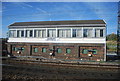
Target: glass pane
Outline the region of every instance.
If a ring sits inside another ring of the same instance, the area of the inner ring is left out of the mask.
[[[18,29],[17,33],[17,37],[20,37],[20,31]]]
[[[66,37],[66,30],[62,30],[63,32],[62,33],[62,37]]]
[[[38,30],[36,30],[36,37],[39,37],[38,32]]]
[[[82,37],[82,30],[81,29],[77,29],[77,37]]]
[[[34,30],[34,37],[36,37],[36,30]]]
[[[76,37],[76,29],[73,29],[72,33],[72,37]]]
[[[38,30],[38,37],[42,37],[42,30]]]
[[[83,32],[83,37],[87,37],[88,35],[88,29],[84,29]]]
[[[46,48],[42,48],[42,52],[46,52]]]
[[[49,29],[48,32],[48,37],[56,37],[56,30],[54,29]]]
[[[100,29],[100,37],[103,37],[103,29]]]
[[[67,30],[66,31],[66,37],[71,37],[71,30],[69,29]]]
[[[13,51],[17,51],[17,48],[15,47],[13,47]]]
[[[24,49],[25,48],[21,47],[21,50],[24,51]]]
[[[30,37],[34,36],[33,35],[33,31],[31,29],[30,31]]]
[[[87,49],[83,49],[82,52],[84,54],[88,54],[88,50]]]
[[[30,30],[27,30],[26,33],[26,37],[30,37]]]
[[[10,30],[9,33],[9,37],[16,37],[16,31],[14,30]]]
[[[97,54],[97,50],[95,49],[93,49],[93,54]]]
[[[27,29],[25,32],[25,37],[27,37]]]
[[[60,48],[58,48],[57,51],[57,53],[62,53],[62,49]]]
[[[92,29],[88,29],[88,37],[93,37],[93,30]]]
[[[69,48],[67,48],[66,51],[66,53],[69,53],[67,54],[71,53],[71,49]]]
[[[22,29],[21,33],[21,37],[24,37],[24,31]]]
[[[63,37],[63,30],[59,29],[58,32],[58,37]]]
[[[38,48],[34,48],[34,52],[38,52]]]
[[[56,37],[56,30],[53,30],[52,35],[54,37]]]
[[[43,38],[46,37],[46,31],[44,30],[42,30],[42,36]]]
[[[95,29],[95,37],[100,37],[100,29]]]

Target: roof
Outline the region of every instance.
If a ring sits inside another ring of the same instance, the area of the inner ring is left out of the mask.
[[[102,20],[71,20],[67,21],[44,21],[30,22],[16,22],[8,26],[26,26],[39,25],[65,25],[70,24],[68,25],[73,24],[107,24]]]

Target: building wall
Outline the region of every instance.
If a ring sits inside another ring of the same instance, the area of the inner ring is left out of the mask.
[[[104,47],[102,46],[90,46],[86,47],[88,46],[84,47],[85,46],[81,47],[80,48],[80,54],[81,58],[85,59],[94,60],[100,60],[101,59],[102,60],[104,56]],[[88,56],[88,54],[83,54],[82,51],[83,49],[87,49],[92,50],[93,49],[97,49],[97,54],[93,54],[90,52],[88,53],[92,55],[93,56]]]
[[[61,22],[57,21],[57,23],[53,21],[52,20],[53,24],[49,24],[50,22],[50,21],[46,23],[46,22],[40,22],[18,23],[15,24],[15,23],[9,26],[9,31],[8,48],[10,53],[16,56],[41,56],[47,58],[51,57],[50,56],[49,53],[53,52],[55,54],[55,58],[62,59],[72,59],[95,60],[100,59],[98,60],[103,60],[103,58],[105,62],[106,51],[105,49],[106,37],[105,39],[106,31],[106,24],[103,20],[100,22],[99,23],[96,19],[94,22],[90,20],[91,21],[80,21],[76,23],[77,22],[71,21],[65,21],[63,25]],[[97,54],[95,55],[92,54],[93,53],[93,49],[95,49],[97,50]],[[58,52],[57,48],[61,48],[58,50],[61,52]],[[89,56],[87,55],[90,54],[90,52],[92,56]],[[88,54],[82,54],[86,52]],[[44,48],[44,52],[42,51]],[[44,25],[42,24],[44,23]],[[62,49],[62,53],[61,51]],[[52,50],[54,51],[51,51]]]
[[[55,51],[54,50],[55,56],[55,58],[60,59],[75,59],[90,60],[104,60],[104,51],[105,53],[104,48],[105,48],[104,44],[90,44],[86,43],[88,44],[82,43],[84,44],[76,43],[9,43],[8,46],[9,52],[10,52],[15,56],[41,56],[46,58],[50,58],[49,52],[50,53],[54,51],[50,51],[50,49],[54,49]],[[90,50],[95,49],[97,50],[97,54],[92,54],[91,52],[92,56],[91,57],[87,55],[91,53],[89,51],[88,54],[83,54],[82,51],[83,49],[87,49]],[[19,48],[23,47],[24,49],[24,51],[19,50],[15,51],[13,49],[14,47]],[[66,50],[67,48],[71,49],[71,52],[68,54],[67,55]],[[62,52],[60,53],[57,52],[58,47],[59,48],[61,48]],[[46,52],[44,52],[46,53],[42,52],[42,48],[46,48]],[[38,48],[38,52],[34,52],[34,48]],[[19,54],[16,52],[21,51],[21,53]]]

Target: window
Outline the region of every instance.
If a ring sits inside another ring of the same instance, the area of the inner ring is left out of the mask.
[[[36,30],[34,30],[34,37],[37,37]]]
[[[63,37],[63,31],[64,30],[60,29],[58,31],[58,37]]]
[[[69,54],[71,53],[71,49],[70,48],[66,48],[66,53]]]
[[[76,37],[76,29],[73,29],[72,32],[72,37]]]
[[[88,50],[87,49],[83,49],[82,52],[82,54],[88,54]]]
[[[103,29],[100,29],[100,37],[103,37]]]
[[[66,36],[64,37],[70,38],[71,36],[71,30],[70,29],[66,29]]]
[[[46,30],[34,30],[34,37],[38,37],[42,38],[46,37]]]
[[[46,52],[46,48],[42,48],[42,52],[45,53]]]
[[[24,47],[20,47],[18,48],[17,49],[17,50],[24,51]]]
[[[42,37],[45,38],[46,36],[46,31],[44,30],[42,30]]]
[[[93,29],[83,29],[83,37],[93,37]]]
[[[17,37],[24,37],[24,30],[17,30]]]
[[[21,37],[24,37],[24,31],[22,29],[21,33]]]
[[[10,30],[9,33],[9,37],[16,37],[16,31],[14,30]]]
[[[34,36],[33,35],[33,31],[31,29],[30,31],[30,37]]]
[[[97,50],[95,49],[94,48],[92,53],[94,54],[97,54]]]
[[[82,37],[82,30],[81,29],[77,29],[76,33],[77,35],[77,37]]]
[[[88,35],[88,29],[84,29],[83,32],[83,37],[87,37]]]
[[[104,37],[104,29],[95,29],[95,37]]]
[[[35,53],[38,52],[38,48],[35,47],[34,50]]]
[[[20,37],[20,31],[18,29],[17,33],[17,37]]]
[[[88,37],[93,37],[93,30],[92,29],[88,29]]]
[[[13,51],[17,51],[17,48],[15,47],[13,47]]]
[[[42,32],[39,30],[34,30],[34,34],[35,32],[34,36],[37,37],[42,37],[41,34],[42,36]]]
[[[26,30],[26,37],[33,37],[33,30]]]
[[[57,51],[57,53],[62,53],[62,49],[60,48],[58,48]]]
[[[62,37],[66,38],[71,37],[71,30],[69,29],[59,29],[58,32],[58,37]]]
[[[30,31],[28,30],[26,30],[26,37],[29,37],[30,33]]]
[[[24,47],[21,47],[21,51],[24,51]]]
[[[56,30],[54,29],[49,29],[48,32],[48,37],[56,37]]]

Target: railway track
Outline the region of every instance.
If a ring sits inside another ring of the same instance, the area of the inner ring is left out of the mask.
[[[64,79],[94,79],[119,79],[119,65],[117,64],[110,64],[94,63],[90,63],[74,62],[75,63],[71,62],[62,61],[48,60],[32,60],[13,58],[6,58],[1,60],[3,60],[3,66],[2,64],[3,70],[3,79],[38,79],[55,79],[55,81],[63,78],[64,76]],[[79,81],[81,80],[77,80]]]
[[[6,59],[2,59],[4,63],[4,60],[6,60],[10,62],[8,63],[12,62],[16,63],[14,62],[19,63],[17,62],[24,64],[42,64],[46,65],[44,64],[48,65],[61,66],[69,66],[73,67],[71,66],[82,67],[95,68],[102,68],[109,69],[107,68],[111,69],[109,68],[114,69],[120,69],[120,64],[116,63],[115,64],[111,63],[106,63],[92,62],[71,62],[63,61],[53,60],[49,60],[38,59],[36,60],[37,59],[33,60],[28,59],[30,60],[24,59],[12,58],[8,58]]]

